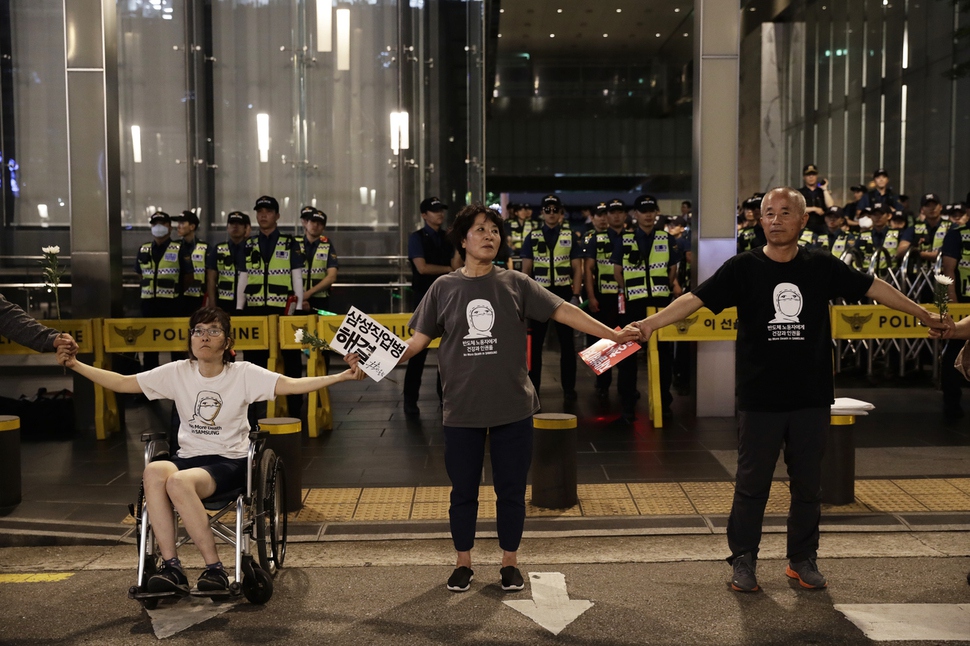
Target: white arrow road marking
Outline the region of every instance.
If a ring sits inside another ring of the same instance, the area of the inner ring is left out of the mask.
[[[164,639],[195,625],[224,613],[231,609],[236,604],[229,602],[214,603],[210,598],[189,596],[173,604],[167,603],[160,604],[158,608],[146,611],[152,619],[153,629],[158,639]]]
[[[970,637],[970,604],[835,604],[835,609],[841,612],[870,639],[876,641],[895,641],[899,640],[964,641]]]
[[[583,613],[594,605],[590,600],[569,600],[564,574],[557,572],[546,572],[544,573],[529,573],[530,583],[533,599],[506,601],[504,603],[528,617],[544,628],[557,635]]]

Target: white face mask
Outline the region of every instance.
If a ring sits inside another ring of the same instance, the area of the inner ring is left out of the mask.
[[[168,236],[170,232],[169,227],[163,224],[156,224],[151,226],[151,232],[154,237],[163,237]]]

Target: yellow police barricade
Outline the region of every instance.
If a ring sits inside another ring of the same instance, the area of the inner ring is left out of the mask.
[[[94,354],[92,365],[99,368],[105,368],[105,361],[109,367],[111,362],[106,358],[102,340],[101,319],[71,319],[37,321],[43,325],[70,334],[78,344],[80,354]],[[102,388],[95,387],[95,401],[96,413],[95,418],[97,439],[106,439],[110,433],[118,431],[120,425],[113,393],[104,393]],[[0,354],[13,355],[36,354],[33,350],[0,336]],[[96,414],[99,409],[103,411],[101,415]]]
[[[171,318],[137,318],[105,319],[100,327],[103,332],[102,348],[104,353],[141,352],[145,351],[172,352],[187,352],[189,340],[188,317]],[[277,366],[278,348],[275,321],[271,325],[265,316],[238,316],[231,319],[233,336],[235,340],[234,350],[270,350],[269,367]],[[96,400],[95,419],[97,428],[109,428],[109,422],[113,422],[116,428],[118,416],[117,404],[113,393],[95,385]],[[268,405],[268,416],[274,416],[272,409],[274,402],[270,401]],[[110,360],[105,358],[104,368],[110,369]],[[98,431],[98,439],[104,439],[108,436]]]
[[[331,430],[332,424],[329,390],[325,388],[308,394],[307,415],[308,432],[310,437],[318,437],[320,429]],[[297,330],[303,329],[317,334],[317,314],[279,317],[278,328],[279,346],[281,350],[304,350],[306,346],[296,342],[295,335]],[[323,376],[327,374],[322,350],[317,350],[310,348],[307,364],[307,377]],[[286,398],[282,397],[275,411],[286,410]],[[290,417],[298,417],[298,411],[294,411]]]
[[[401,313],[397,314],[368,314],[376,321],[387,328],[401,339],[405,341],[411,337],[413,331],[408,325],[413,313]],[[317,336],[329,344],[343,321],[345,317],[341,316],[322,316],[317,318]],[[320,420],[326,420],[326,424],[319,425],[317,430],[332,430],[332,414],[330,410],[329,394],[325,401],[321,399],[320,403],[321,409],[318,414]],[[440,339],[435,339],[429,344],[429,348],[435,348],[439,346]],[[310,436],[317,436],[311,427]],[[341,360],[338,356],[336,360]]]
[[[648,403],[649,416],[655,427],[663,427],[662,408],[659,378],[658,342],[685,341],[736,341],[737,327],[737,317],[736,308],[728,308],[716,315],[706,308],[701,308],[688,318],[662,328],[652,335],[648,345],[647,363],[649,380]],[[880,305],[830,305],[831,328],[834,339],[863,339],[926,338],[929,332],[915,317]],[[970,303],[951,303],[948,307],[950,315],[957,321],[970,315]],[[937,312],[935,305],[924,304],[927,310]],[[648,315],[656,313],[658,309],[649,307]]]

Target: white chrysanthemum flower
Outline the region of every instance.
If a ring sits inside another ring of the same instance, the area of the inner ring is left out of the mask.
[[[304,332],[303,328],[300,328],[295,331],[295,342],[299,343],[303,343],[304,336]]]
[[[937,273],[934,277],[936,282],[941,285],[948,286],[953,285],[953,279],[947,276]]]
[[[43,247],[42,250],[44,253],[51,254],[57,254],[61,251],[60,250],[59,246],[54,245],[56,246]]]

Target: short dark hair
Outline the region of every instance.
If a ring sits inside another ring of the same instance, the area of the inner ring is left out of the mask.
[[[504,245],[504,222],[498,213],[480,203],[464,206],[458,214],[453,225],[448,234],[449,239],[464,261],[466,257],[466,253],[462,244],[478,215],[484,213],[487,221],[493,222],[499,229],[502,240],[500,244]]]
[[[689,200],[685,200],[681,202],[681,204],[686,206],[689,208],[693,207],[692,206],[692,202]]]
[[[226,345],[223,355],[223,363],[229,363],[233,361],[234,355],[232,351],[234,344],[234,340],[232,336],[230,315],[219,307],[204,307],[195,311],[191,316],[189,322],[189,330],[193,329],[200,323],[205,324],[218,323],[225,333]],[[191,333],[188,342],[188,355],[190,359],[197,360],[192,350],[191,343]]]

